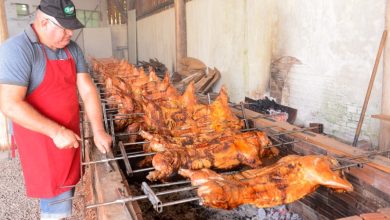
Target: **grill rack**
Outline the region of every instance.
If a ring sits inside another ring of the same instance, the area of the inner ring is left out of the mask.
[[[142,150],[142,145],[150,142],[146,141],[139,141],[124,143],[119,137],[134,135],[139,135],[139,132],[135,133],[128,133],[124,132],[120,133],[115,132],[115,120],[120,120],[142,115],[142,113],[137,113],[122,115],[117,114],[118,108],[108,108],[108,104],[115,104],[104,98],[106,94],[102,85],[95,78],[94,81],[98,89],[102,101],[103,117],[106,130],[112,136],[113,142],[113,148],[114,152],[120,152],[120,155],[115,154],[113,158],[104,158],[103,160],[87,162],[83,162],[84,156],[81,157],[83,166],[87,166],[100,163],[107,163],[108,166],[111,161],[118,161],[122,160],[125,165],[127,175],[131,176],[136,173],[140,173],[155,170],[151,167],[134,170],[131,165],[131,159],[136,158],[154,155],[156,152],[146,153],[136,147],[133,152],[127,152],[124,146],[134,145],[139,146]],[[159,213],[163,212],[163,207],[175,205],[189,202],[198,201],[200,205],[202,202],[199,197],[194,197],[171,201],[163,203],[160,197],[184,191],[190,191],[198,188],[191,186],[186,186],[191,181],[177,181],[167,183],[150,185],[146,182],[142,182],[141,189],[145,195],[125,197],[121,193],[119,199],[113,201],[87,205],[86,209],[115,204],[123,204],[130,202],[147,199],[152,204],[154,209]],[[286,149],[291,149],[293,144],[307,141],[303,139],[287,137],[286,135],[296,133],[305,133],[306,135],[315,136],[310,130],[318,129],[313,127],[287,131],[282,131],[275,130],[273,126],[265,127],[250,127],[251,120],[260,118],[275,122],[272,117],[260,114],[252,118],[248,118],[245,113],[245,106],[253,104],[241,102],[240,104],[229,103],[231,107],[239,110],[243,113],[239,117],[244,121],[245,127],[242,132],[257,130],[265,131],[271,139],[273,143],[278,143],[268,147],[279,147],[281,150]],[[362,167],[364,163],[370,162],[369,157],[380,154],[390,153],[388,150],[381,152],[372,152],[369,154],[356,157],[346,158],[335,158],[345,164],[334,169],[346,169],[350,167]],[[160,191],[157,189],[171,187],[178,186],[178,188]],[[84,140],[92,137],[84,137],[82,140],[82,147],[85,146]],[[211,103],[210,95],[208,93],[208,102]],[[126,205],[124,206],[128,214],[130,213]],[[121,116],[121,118],[114,118],[114,116]],[[355,161],[358,159],[366,159],[364,160]],[[313,154],[319,154],[314,151]],[[83,125],[85,122],[81,122]]]

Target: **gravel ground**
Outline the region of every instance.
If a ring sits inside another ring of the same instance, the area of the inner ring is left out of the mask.
[[[13,160],[8,159],[8,153],[0,152],[0,168],[2,169],[0,172],[0,220],[39,220],[39,206],[38,199],[27,198],[25,194],[24,181],[19,158],[11,159]],[[75,199],[73,205],[73,215],[66,220],[78,220],[83,219],[88,220],[95,219],[96,214],[91,210],[84,214],[80,211],[83,206],[83,200],[79,199]],[[76,187],[76,196],[83,193],[79,191],[81,187]]]
[[[25,194],[24,181],[21,168],[20,161],[18,158],[10,160],[3,154],[7,153],[0,152],[2,155],[0,159],[0,169],[1,167],[0,176],[0,220],[34,220],[39,219],[39,207],[37,199],[31,199],[27,198]]]

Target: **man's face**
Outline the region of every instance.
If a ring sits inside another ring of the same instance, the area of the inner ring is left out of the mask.
[[[63,48],[68,45],[73,35],[73,31],[65,28],[55,21],[49,18],[47,18],[47,33],[49,37],[50,44],[52,44],[48,46],[58,49]]]

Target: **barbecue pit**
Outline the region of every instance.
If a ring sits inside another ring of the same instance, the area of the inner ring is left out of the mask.
[[[274,146],[279,148],[282,156],[292,154],[298,154],[302,155],[315,154],[332,155],[339,159],[341,165],[340,169],[347,171],[348,180],[353,184],[355,189],[353,193],[337,194],[325,188],[321,187],[315,192],[298,201],[283,207],[268,209],[258,209],[248,205],[242,206],[232,211],[211,209],[203,207],[195,192],[196,188],[191,186],[190,182],[178,177],[174,177],[167,183],[149,183],[145,177],[152,167],[144,168],[137,167],[137,162],[154,153],[143,153],[142,144],[148,144],[145,140],[130,141],[129,136],[139,135],[135,133],[116,132],[114,122],[133,115],[117,115],[117,108],[109,108],[113,105],[105,99],[105,92],[97,80],[95,82],[99,89],[103,100],[102,104],[106,129],[110,132],[114,141],[113,148],[113,154],[102,155],[91,148],[91,137],[88,133],[88,122],[82,120],[83,138],[83,166],[94,169],[90,178],[94,179],[93,187],[95,192],[94,198],[86,203],[86,209],[97,209],[99,219],[125,219],[177,219],[177,215],[184,219],[260,219],[261,216],[274,214],[280,212],[279,217],[283,216],[287,219],[307,219],[324,218],[333,219],[368,212],[374,212],[379,208],[390,206],[390,188],[387,184],[390,180],[390,165],[389,152],[365,152],[312,132],[310,132],[318,127],[298,128],[285,122],[276,121],[270,116],[254,112],[245,107],[252,103],[231,104],[231,108],[245,123],[245,127],[242,132],[253,130],[265,130],[272,140]],[[211,102],[210,98],[203,97],[203,102]],[[229,171],[231,172],[240,171],[242,167]],[[114,185],[110,179],[114,179]]]

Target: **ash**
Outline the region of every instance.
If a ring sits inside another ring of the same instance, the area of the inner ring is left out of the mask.
[[[282,206],[278,206],[270,208],[258,209],[258,213],[257,218],[253,218],[252,220],[298,220],[302,220],[302,218],[297,214],[289,211],[285,205],[280,205]]]

